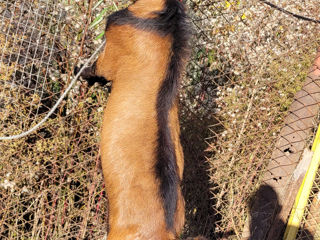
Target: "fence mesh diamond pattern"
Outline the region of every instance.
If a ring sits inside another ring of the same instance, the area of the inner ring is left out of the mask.
[[[180,90],[180,108],[181,136],[185,157],[185,167],[183,189],[186,202],[186,224],[183,237],[202,235],[210,239],[241,239],[245,222],[250,213],[248,206],[254,193],[259,187],[289,108],[296,92],[301,89],[320,44],[319,24],[301,19],[268,5],[263,1],[233,0],[185,0],[194,29],[191,58]],[[98,86],[88,87],[86,83],[79,80],[54,112],[39,129],[23,138],[10,141],[0,141],[0,239],[103,239],[107,231],[107,199],[105,195],[99,158],[99,132],[103,112],[110,86]],[[128,5],[129,1],[24,0],[0,0],[0,136],[20,134],[38,123],[52,107],[71,81],[74,66],[90,56],[100,46],[105,22],[102,17]],[[275,5],[292,13],[314,19],[320,15],[320,4],[318,0],[295,1],[269,0]]]

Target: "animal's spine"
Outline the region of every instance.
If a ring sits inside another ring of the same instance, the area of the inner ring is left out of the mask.
[[[183,6],[176,0],[166,0],[166,10],[167,14],[162,17],[167,18],[168,28],[171,28],[172,41],[172,53],[167,70],[165,78],[160,88],[157,98],[157,106],[158,138],[157,158],[156,169],[156,174],[160,182],[160,194],[163,200],[167,228],[173,231],[174,225],[174,219],[177,206],[178,194],[178,184],[180,184],[180,180],[178,175],[175,148],[173,143],[169,125],[169,112],[176,100],[184,59],[186,56],[186,49],[189,35],[187,31],[188,28]]]
[[[185,13],[183,4],[178,0],[165,0],[165,7],[162,11],[156,12],[157,17],[148,19],[136,17],[127,9],[119,11],[109,16],[106,27],[106,32],[111,25],[130,25],[138,29],[155,32],[161,36],[171,35],[172,38],[171,57],[169,61],[165,77],[158,92],[156,105],[158,129],[157,148],[156,152],[157,156],[155,167],[156,176],[160,183],[160,189],[159,194],[163,201],[166,224],[168,229],[173,230],[175,214],[177,206],[178,194],[178,185],[180,181],[177,171],[177,166],[175,148],[173,143],[169,125],[169,113],[177,96],[180,76],[183,66],[183,62],[187,54],[187,47],[190,34],[190,27]]]

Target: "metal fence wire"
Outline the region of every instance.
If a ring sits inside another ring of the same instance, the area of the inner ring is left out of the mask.
[[[280,11],[262,1],[236,0],[185,0],[194,29],[192,54],[180,91],[181,140],[184,148],[185,166],[183,189],[186,202],[186,226],[182,237],[202,235],[210,239],[241,239],[245,223],[250,214],[250,199],[259,187],[285,117],[296,92],[301,88],[320,44],[319,23],[298,18],[295,14],[316,20],[320,15],[320,2],[316,0],[294,1],[269,0],[273,4],[288,12]],[[100,168],[98,143],[103,110],[108,96],[109,86],[98,86],[88,87],[85,82],[79,80],[50,117],[35,131],[23,138],[0,142],[0,239],[103,239],[107,231],[106,225],[108,208]],[[0,0],[0,136],[16,135],[28,130],[41,121],[54,105],[70,84],[74,66],[88,59],[101,44],[105,22],[103,17],[128,5],[129,1],[94,0],[88,1],[66,0],[40,0],[22,1]]]
[[[319,227],[320,221],[319,211],[320,203],[320,187],[319,183],[320,177],[319,171],[318,171],[315,178],[312,190],[311,191],[308,201],[308,205],[304,213],[298,234],[297,239],[301,240],[303,239],[307,240],[312,239],[319,239],[320,237]]]
[[[37,123],[44,113],[48,112],[59,95],[60,82],[54,81],[59,73],[59,56],[61,53],[57,40],[58,39],[65,20],[66,14],[54,1],[21,1],[1,1],[1,14],[0,37],[1,42],[0,55],[1,93],[0,97],[1,111],[1,137],[18,134],[26,130],[35,123]]]

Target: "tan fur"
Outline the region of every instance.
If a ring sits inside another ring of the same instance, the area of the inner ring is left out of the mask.
[[[109,202],[109,218],[110,232],[107,240],[141,239],[156,240],[175,239],[174,234],[166,230],[166,226],[162,201],[159,196],[159,183],[155,176],[154,168],[156,160],[155,152],[157,141],[157,117],[156,107],[157,95],[161,84],[164,79],[169,60],[172,41],[170,37],[161,37],[153,33],[141,31],[129,26],[111,26],[106,35],[107,43],[104,51],[97,61],[97,74],[113,81],[113,88],[105,110],[101,138],[101,155],[102,165]],[[177,109],[176,105],[170,112],[170,124],[171,132],[176,151],[180,178],[182,178],[183,166],[183,154],[179,139],[179,127]],[[182,195],[179,188],[179,197],[175,228],[177,233],[181,232],[184,222],[184,204]]]
[[[129,7],[129,9],[136,17],[145,18],[150,18],[155,17],[154,11],[155,12],[161,11],[164,8],[165,2],[164,0],[139,0],[134,4]]]
[[[96,74],[109,80],[113,81],[112,92],[108,100],[104,116],[101,137],[101,158],[104,177],[109,203],[109,229],[108,240],[174,240],[182,230],[184,223],[184,202],[180,187],[178,185],[178,201],[175,216],[174,232],[168,231],[166,227],[165,217],[162,200],[159,195],[159,188],[160,184],[155,171],[158,126],[156,105],[158,93],[165,76],[171,56],[171,49],[172,41],[171,37],[161,37],[155,33],[139,30],[133,27],[125,25],[121,26],[110,26],[106,33],[106,47],[97,60]],[[178,175],[182,179],[184,165],[182,148],[179,140],[180,130],[178,118],[177,102],[169,112],[169,125],[177,159]],[[164,6],[164,0],[140,0],[128,8],[137,17],[153,17],[152,12],[161,10]]]
[[[172,108],[169,115],[169,128],[170,126],[172,140],[174,144],[177,162],[179,179],[180,177],[181,181],[183,177],[184,162],[184,159],[182,147],[180,141],[180,126],[178,118],[178,103],[176,102],[174,106]],[[183,197],[181,191],[180,187],[178,190],[178,201],[177,210],[175,216],[175,228],[176,232],[180,233],[182,229],[185,221],[185,206]]]

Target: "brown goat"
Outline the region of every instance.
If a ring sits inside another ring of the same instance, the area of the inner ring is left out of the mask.
[[[110,96],[105,110],[101,135],[101,158],[103,171],[109,203],[109,229],[108,240],[159,240],[176,239],[181,232],[184,224],[184,202],[180,185],[182,178],[184,165],[183,154],[179,138],[178,104],[177,95],[181,74],[185,65],[189,35],[189,27],[182,3],[177,0],[138,0],[134,4],[123,10],[116,12],[108,17],[106,29],[106,46],[96,62],[93,66],[85,69],[82,74],[83,78],[93,81],[104,78],[113,82]]]

